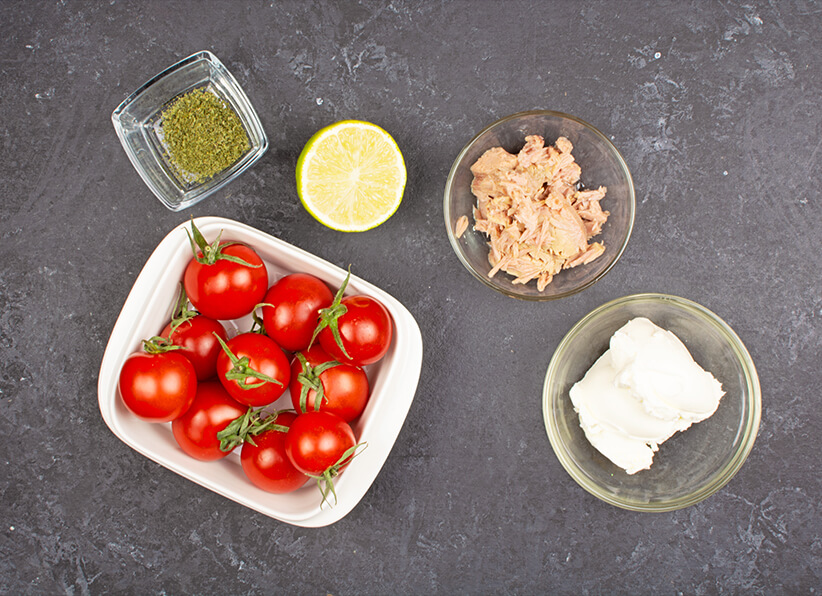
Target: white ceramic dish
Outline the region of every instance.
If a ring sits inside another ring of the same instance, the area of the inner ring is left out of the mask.
[[[373,392],[366,409],[354,426],[356,436],[368,445],[337,478],[335,484],[338,502],[331,507],[327,504],[321,507],[321,496],[314,481],[293,493],[278,496],[258,489],[246,479],[239,462],[239,449],[218,462],[201,462],[186,455],[175,443],[170,424],[150,424],[135,417],[123,405],[117,387],[120,368],[128,355],[140,349],[141,340],[157,334],[170,318],[174,299],[185,268],[191,257],[191,249],[184,229],[190,225],[186,222],[173,229],[159,244],[140,273],[115,324],[103,357],[98,384],[98,398],[102,416],[113,433],[132,448],[163,466],[217,493],[271,517],[297,526],[320,527],[336,522],[353,509],[371,485],[385,462],[402,426],[416,391],[422,364],[422,339],[418,325],[408,310],[389,294],[352,274],[346,294],[367,294],[379,299],[392,314],[395,330],[389,351],[381,361],[366,368]],[[287,273],[306,272],[321,278],[333,289],[339,288],[345,277],[346,271],[296,247],[239,222],[215,217],[204,217],[193,220],[209,243],[223,230],[222,238],[246,243],[255,248],[268,267],[270,283]],[[226,323],[230,335],[250,328],[251,317]],[[278,408],[291,408],[288,391],[274,405]]]

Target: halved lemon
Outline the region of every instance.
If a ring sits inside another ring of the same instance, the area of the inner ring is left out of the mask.
[[[296,172],[297,190],[302,204],[311,215],[321,223],[338,231],[357,232],[371,229],[385,222],[397,209],[401,203],[407,176],[404,160],[399,148],[393,138],[379,126],[363,121],[348,120],[338,122],[322,129],[311,137],[302,151],[297,163]]]

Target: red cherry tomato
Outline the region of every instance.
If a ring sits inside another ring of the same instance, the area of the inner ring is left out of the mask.
[[[232,398],[221,384],[217,380],[198,383],[195,399],[191,406],[183,415],[172,422],[173,435],[183,451],[193,458],[205,461],[217,460],[227,456],[230,451],[221,451],[217,433],[225,429],[228,424],[245,413],[249,409]]]
[[[337,343],[330,326],[322,329],[318,335],[319,341],[324,350],[338,361],[362,366],[374,363],[382,358],[390,346],[393,330],[393,325],[390,314],[382,303],[371,297],[361,295],[343,298],[341,303],[347,310],[336,320],[344,351]]]
[[[287,433],[276,429],[271,429],[253,437],[254,445],[247,441],[243,443],[241,454],[241,465],[246,475],[253,484],[265,491],[281,494],[291,492],[303,486],[308,479],[306,475],[295,468],[285,453],[285,442]],[[275,423],[289,428],[298,415],[288,412],[278,414]]]
[[[184,347],[178,352],[189,360],[194,367],[198,380],[205,380],[216,376],[216,363],[217,357],[222,350],[220,345],[214,334],[217,333],[223,340],[227,340],[226,330],[220,322],[204,315],[197,315],[181,323],[172,333],[170,322],[159,335],[171,339],[172,343]]]
[[[361,368],[342,363],[327,368],[328,364],[336,361],[319,346],[314,346],[308,350],[298,353],[292,361],[290,391],[292,403],[297,412],[316,411],[317,389],[321,389],[321,403],[319,410],[334,413],[348,423],[358,417],[366,407],[370,391],[367,375]],[[299,356],[304,358],[309,369],[307,374]]]
[[[169,422],[184,414],[191,405],[195,397],[197,384],[196,373],[193,366],[184,356],[173,351],[158,353],[137,352],[127,358],[121,370],[119,380],[119,389],[122,399],[129,410],[142,419],[151,422]]]
[[[284,349],[294,352],[308,347],[318,320],[319,310],[330,306],[333,301],[333,294],[324,282],[313,275],[298,273],[285,276],[272,285],[266,294],[263,301],[267,306],[263,306],[262,313],[266,333]]]
[[[327,412],[319,411],[300,414],[292,423],[286,437],[285,450],[290,461],[299,471],[312,476],[321,476],[333,469],[334,473],[347,465],[351,459],[340,462],[346,452],[356,446],[355,435],[349,424],[336,415]]]
[[[250,264],[246,265],[223,258],[218,258],[211,264],[201,263],[195,258],[189,262],[184,275],[185,290],[191,302],[200,313],[212,318],[220,320],[236,319],[248,314],[262,301],[268,286],[268,276],[266,266],[254,250],[242,244],[223,244],[219,248],[220,255],[238,258]]]
[[[282,350],[271,338],[257,333],[248,332],[238,335],[226,342],[226,346],[233,356],[233,359],[224,348],[217,358],[217,370],[219,379],[230,395],[240,403],[250,406],[264,406],[272,403],[282,395],[287,388],[290,380],[290,368],[288,360]]]

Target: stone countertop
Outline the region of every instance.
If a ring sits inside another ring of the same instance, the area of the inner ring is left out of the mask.
[[[2,349],[0,396],[0,594],[195,593],[419,594],[438,593],[817,593],[822,587],[822,521],[819,459],[822,320],[822,195],[818,181],[822,171],[822,5],[818,2],[409,2],[111,2],[5,2],[0,9],[0,345]],[[215,215],[239,220],[356,272],[401,300],[420,322],[426,349],[420,384],[403,429],[382,471],[355,510],[330,527],[297,528],[251,511],[166,470],[124,445],[104,424],[97,405],[97,374],[109,334],[139,270],[162,237],[190,216]],[[642,514],[615,509],[584,492],[565,472],[550,449],[541,414],[541,389],[547,363],[563,335],[587,312],[611,299],[645,290],[684,296],[714,310],[738,332],[753,356],[762,384],[763,416],[756,444],[745,465],[727,486],[706,501],[674,513]],[[596,125],[620,148],[634,176],[638,196],[635,232],[620,262],[603,280],[581,294],[552,303],[522,303],[492,292],[466,273],[447,242],[441,210],[444,181],[457,152],[480,128],[505,115],[534,107],[568,112]],[[272,144],[263,159],[224,191],[183,213],[168,212],[143,184],[122,151],[109,114],[130,92],[168,65],[203,48],[213,51],[235,75],[260,114]],[[333,233],[308,216],[295,195],[294,166],[305,141],[322,126],[349,117],[377,122],[394,136],[405,155],[409,176],[403,205],[387,223],[362,235]]]

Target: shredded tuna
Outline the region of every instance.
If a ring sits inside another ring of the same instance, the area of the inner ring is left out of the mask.
[[[605,246],[598,242],[589,243],[590,239],[600,233],[609,213],[601,208],[600,203],[608,190],[602,186],[594,190],[578,190],[581,171],[572,154],[573,144],[565,137],[558,138],[554,146],[545,147],[543,137],[536,135],[526,136],[524,146],[516,156],[501,147],[490,148],[470,167],[473,174],[472,191],[478,200],[473,210],[475,230],[485,233],[489,239],[489,261],[492,267],[487,276],[492,277],[501,270],[514,277],[513,284],[524,284],[536,279],[538,291],[542,291],[561,270],[590,263],[604,252]],[[458,220],[456,228],[457,238],[468,228],[467,218]]]
[[[456,238],[460,238],[464,233],[466,231],[469,224],[468,216],[462,215],[457,221],[455,227],[455,234]]]

